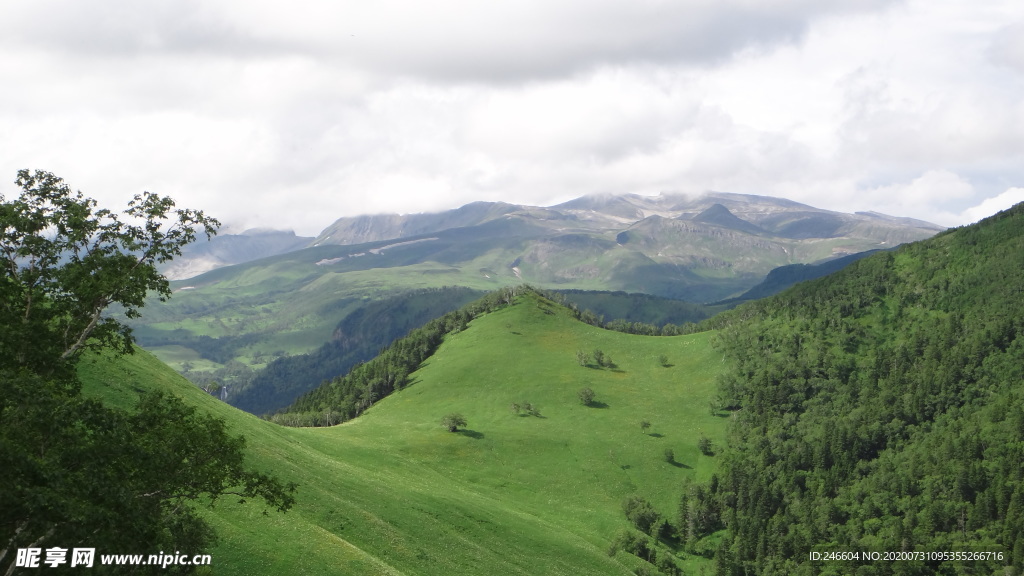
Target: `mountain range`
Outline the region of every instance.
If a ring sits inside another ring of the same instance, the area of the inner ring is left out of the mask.
[[[338,219],[314,238],[300,237],[291,232],[253,230],[192,245],[166,273],[173,279],[185,279],[222,266],[242,263],[312,247],[368,245],[366,250],[318,260],[324,267],[358,256],[380,256],[386,251],[404,251],[415,243],[420,262],[431,259],[460,266],[478,261],[485,264],[474,271],[485,277],[508,276],[538,284],[634,291],[693,301],[719,300],[749,289],[776,266],[816,262],[880,247],[889,247],[931,236],[943,228],[923,221],[868,212],[844,214],[777,198],[725,193],[708,193],[699,197],[668,194],[657,196],[623,195],[591,195],[546,208],[494,202],[475,202],[453,210],[436,213],[363,215]],[[459,254],[451,254],[451,243],[460,243]],[[472,249],[479,239],[484,244]]]
[[[207,267],[212,270],[172,283],[177,295],[168,303],[152,302],[143,318],[132,323],[141,344],[197,382],[215,381],[238,393],[262,370],[282,358],[313,352],[350,331],[338,328],[345,318],[372,303],[397,299],[414,290],[455,287],[484,291],[525,283],[549,289],[627,292],[698,303],[736,298],[761,283],[775,268],[830,261],[869,250],[885,248],[931,236],[942,229],[926,222],[871,213],[843,214],[777,198],[711,192],[699,197],[665,194],[658,196],[587,196],[548,208],[482,201],[437,214],[377,215],[340,218],[313,239],[283,232],[253,230],[197,244],[180,257],[173,273],[182,277]],[[332,375],[305,368],[282,372],[275,367],[278,382],[297,380],[299,372],[312,380],[288,384],[287,389],[307,390]],[[374,339],[375,345],[362,348],[350,341],[346,344],[348,363],[366,361],[382,345]],[[771,279],[775,290],[821,270],[808,268]],[[596,314],[614,314],[626,306],[602,296]],[[257,395],[287,403],[291,399],[283,392],[259,391]],[[671,322],[646,312],[643,322]],[[382,321],[380,325],[396,329],[407,321]],[[409,318],[420,318],[417,304],[409,305]],[[688,318],[697,320],[711,314],[694,311]],[[461,298],[450,301],[450,310],[464,302]],[[387,333],[387,342],[405,332]],[[432,304],[425,309],[445,311]]]

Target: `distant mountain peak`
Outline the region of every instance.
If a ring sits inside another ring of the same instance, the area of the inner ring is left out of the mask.
[[[765,232],[760,227],[735,215],[726,207],[719,203],[715,203],[691,219],[695,221],[754,234],[759,234]]]
[[[292,230],[283,230],[264,227],[253,228],[247,229],[240,233],[239,236],[253,236],[276,235],[281,235],[294,237],[297,234]]]

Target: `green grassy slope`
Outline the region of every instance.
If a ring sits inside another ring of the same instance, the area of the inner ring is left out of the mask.
[[[516,305],[474,320],[466,331],[449,336],[436,354],[416,373],[413,386],[385,398],[357,420],[329,429],[280,428],[211,399],[144,352],[116,362],[92,360],[81,367],[87,391],[112,403],[130,403],[135,390],[160,386],[228,420],[232,431],[246,435],[253,464],[301,485],[293,511],[264,517],[260,506],[222,502],[208,515],[223,539],[212,552],[217,574],[628,574],[642,562],[622,552],[610,558],[605,551],[618,531],[628,526],[620,506],[626,496],[638,494],[648,498],[662,514],[673,519],[683,480],[708,478],[717,459],[699,453],[696,442],[702,433],[719,443],[724,440],[725,419],[709,414],[708,406],[722,363],[707,334],[656,338],[608,332],[574,321],[568,313],[529,293]],[[613,370],[582,367],[575,360],[575,350],[601,348],[619,366]],[[468,418],[467,430],[451,434],[438,425],[442,415],[458,411]],[[515,415],[509,408],[513,402],[529,402],[539,408],[540,416]],[[585,385],[596,392],[597,407],[582,407],[575,394]],[[664,449],[674,450],[676,464],[664,462]],[[691,557],[680,563],[694,569],[702,561]],[[638,424],[645,418],[653,424],[646,435]],[[662,353],[669,358],[669,368],[657,362]]]

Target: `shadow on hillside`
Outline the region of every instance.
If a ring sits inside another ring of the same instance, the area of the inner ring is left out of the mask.
[[[484,433],[468,429],[462,429],[457,431],[458,434],[475,439],[480,439],[484,438]]]
[[[646,434],[650,437],[657,438],[663,438],[664,436],[663,434],[655,432],[656,433],[652,433]]]
[[[673,461],[669,462],[671,465],[677,468],[690,469],[692,469],[692,467],[683,463],[679,462],[673,460]]]
[[[589,363],[584,366],[587,368],[595,370],[604,370],[606,369],[611,372],[618,373],[625,373],[625,371],[619,368],[617,364],[613,364],[606,366],[602,366],[594,364]]]
[[[600,401],[591,401],[587,406],[587,407],[599,409],[606,409],[610,407],[607,403]]]
[[[517,413],[516,416],[521,417],[532,417],[542,419],[546,419],[547,417],[543,415],[538,411],[534,411],[532,412],[527,412]]]

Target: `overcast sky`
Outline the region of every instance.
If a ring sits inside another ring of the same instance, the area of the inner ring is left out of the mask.
[[[172,196],[183,206],[204,209],[236,231],[252,226],[290,228],[311,236],[338,217],[364,213],[437,211],[484,199],[545,206],[586,194],[723,191],[778,196],[840,211],[873,210],[952,226],[972,222],[1024,199],[1024,4],[1018,0],[620,0],[379,0],[374,2],[313,0],[13,0],[0,4],[0,193],[12,197],[18,168],[45,169],[113,208],[144,190]]]

